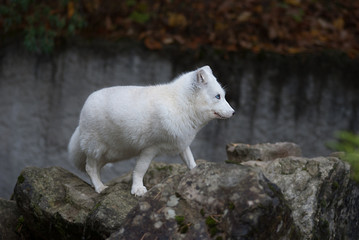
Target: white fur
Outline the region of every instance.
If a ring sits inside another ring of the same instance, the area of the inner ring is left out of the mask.
[[[210,120],[216,118],[224,119],[232,116],[234,111],[225,99],[225,92],[213,75],[210,67],[206,66],[182,75],[170,83],[160,85],[143,87],[135,86],[120,86],[102,89],[91,94],[86,101],[80,115],[79,125],[72,136],[68,148],[70,158],[78,168],[86,171],[90,177],[96,191],[100,192],[107,187],[100,181],[100,170],[106,163],[115,162],[139,156],[133,173],[133,181],[131,193],[141,197],[147,191],[143,184],[143,177],[154,157],[161,154],[179,154],[190,170],[196,166],[189,146],[200,129]]]

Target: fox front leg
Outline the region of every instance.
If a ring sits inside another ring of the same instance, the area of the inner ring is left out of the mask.
[[[143,196],[147,191],[147,190],[143,183],[143,178],[152,160],[157,154],[156,150],[151,149],[147,149],[143,151],[142,152],[136,163],[135,168],[133,172],[133,179],[131,191],[131,194],[133,194],[136,196]]]
[[[196,167],[196,161],[195,163],[193,155],[190,149],[190,147],[187,147],[181,154],[180,152],[180,156],[182,159],[186,164],[189,169],[192,169]]]

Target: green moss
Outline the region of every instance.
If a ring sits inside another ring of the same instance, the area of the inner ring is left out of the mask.
[[[208,231],[211,237],[215,236],[219,231],[217,227],[218,223],[212,216],[208,216],[210,217],[207,217],[205,222],[208,228]]]
[[[203,218],[205,216],[205,212],[203,208],[200,210],[200,213]]]
[[[184,224],[184,220],[185,220],[184,216],[175,216],[175,219],[178,225],[180,225]]]
[[[156,170],[161,171],[168,171],[172,172],[173,171],[173,167],[169,165],[170,166],[156,167]]]
[[[228,205],[228,209],[230,210],[234,210],[235,208],[235,206],[233,202],[230,202]]]
[[[338,189],[339,187],[339,183],[336,181],[335,180],[332,184],[332,190],[334,191]]]
[[[101,202],[99,202],[96,204],[95,205],[93,208],[93,210],[97,210],[101,205]]]
[[[321,207],[323,207],[323,208],[327,206],[327,201],[324,199],[322,199],[321,202]]]
[[[206,218],[206,225],[210,228],[215,227],[217,224],[217,220],[216,222],[212,216],[210,216]]]
[[[178,198],[183,200],[183,197],[181,196],[182,195],[177,192],[175,192],[175,196]]]
[[[240,163],[238,162],[233,161],[229,160],[226,160],[225,163],[229,164],[233,164],[240,165]]]
[[[18,219],[17,222],[16,231],[19,232],[20,232],[22,228],[24,225],[25,220],[22,214]]]
[[[190,223],[186,223],[185,220],[184,216],[175,216],[175,219],[178,225],[178,232],[182,234],[184,234],[188,232],[189,228],[192,224]]]
[[[313,239],[329,239],[330,236],[329,223],[326,219],[321,218],[319,221],[318,228],[316,232],[314,234]]]
[[[18,178],[18,180],[17,180],[19,184],[21,184],[25,181],[25,177],[22,175],[21,174]]]
[[[189,228],[189,225],[184,225],[180,227],[179,230],[180,233],[183,234],[187,233]]]

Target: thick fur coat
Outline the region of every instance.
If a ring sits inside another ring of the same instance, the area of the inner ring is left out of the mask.
[[[152,86],[120,86],[101,89],[91,94],[85,102],[80,115],[79,125],[71,137],[68,148],[70,159],[75,162],[77,167],[87,172],[97,192],[100,192],[107,187],[100,181],[100,170],[107,163],[120,161],[134,157],[138,157],[133,174],[133,181],[131,193],[141,197],[147,191],[143,184],[143,177],[154,157],[163,154],[179,154],[190,170],[196,166],[193,156],[189,147],[198,132],[206,123],[215,118],[224,119],[231,117],[235,112],[225,99],[225,92],[214,76],[210,67],[206,66],[194,71],[183,74],[170,83]]]

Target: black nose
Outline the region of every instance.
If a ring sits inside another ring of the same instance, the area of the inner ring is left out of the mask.
[[[233,111],[232,116],[235,115],[235,111]]]

